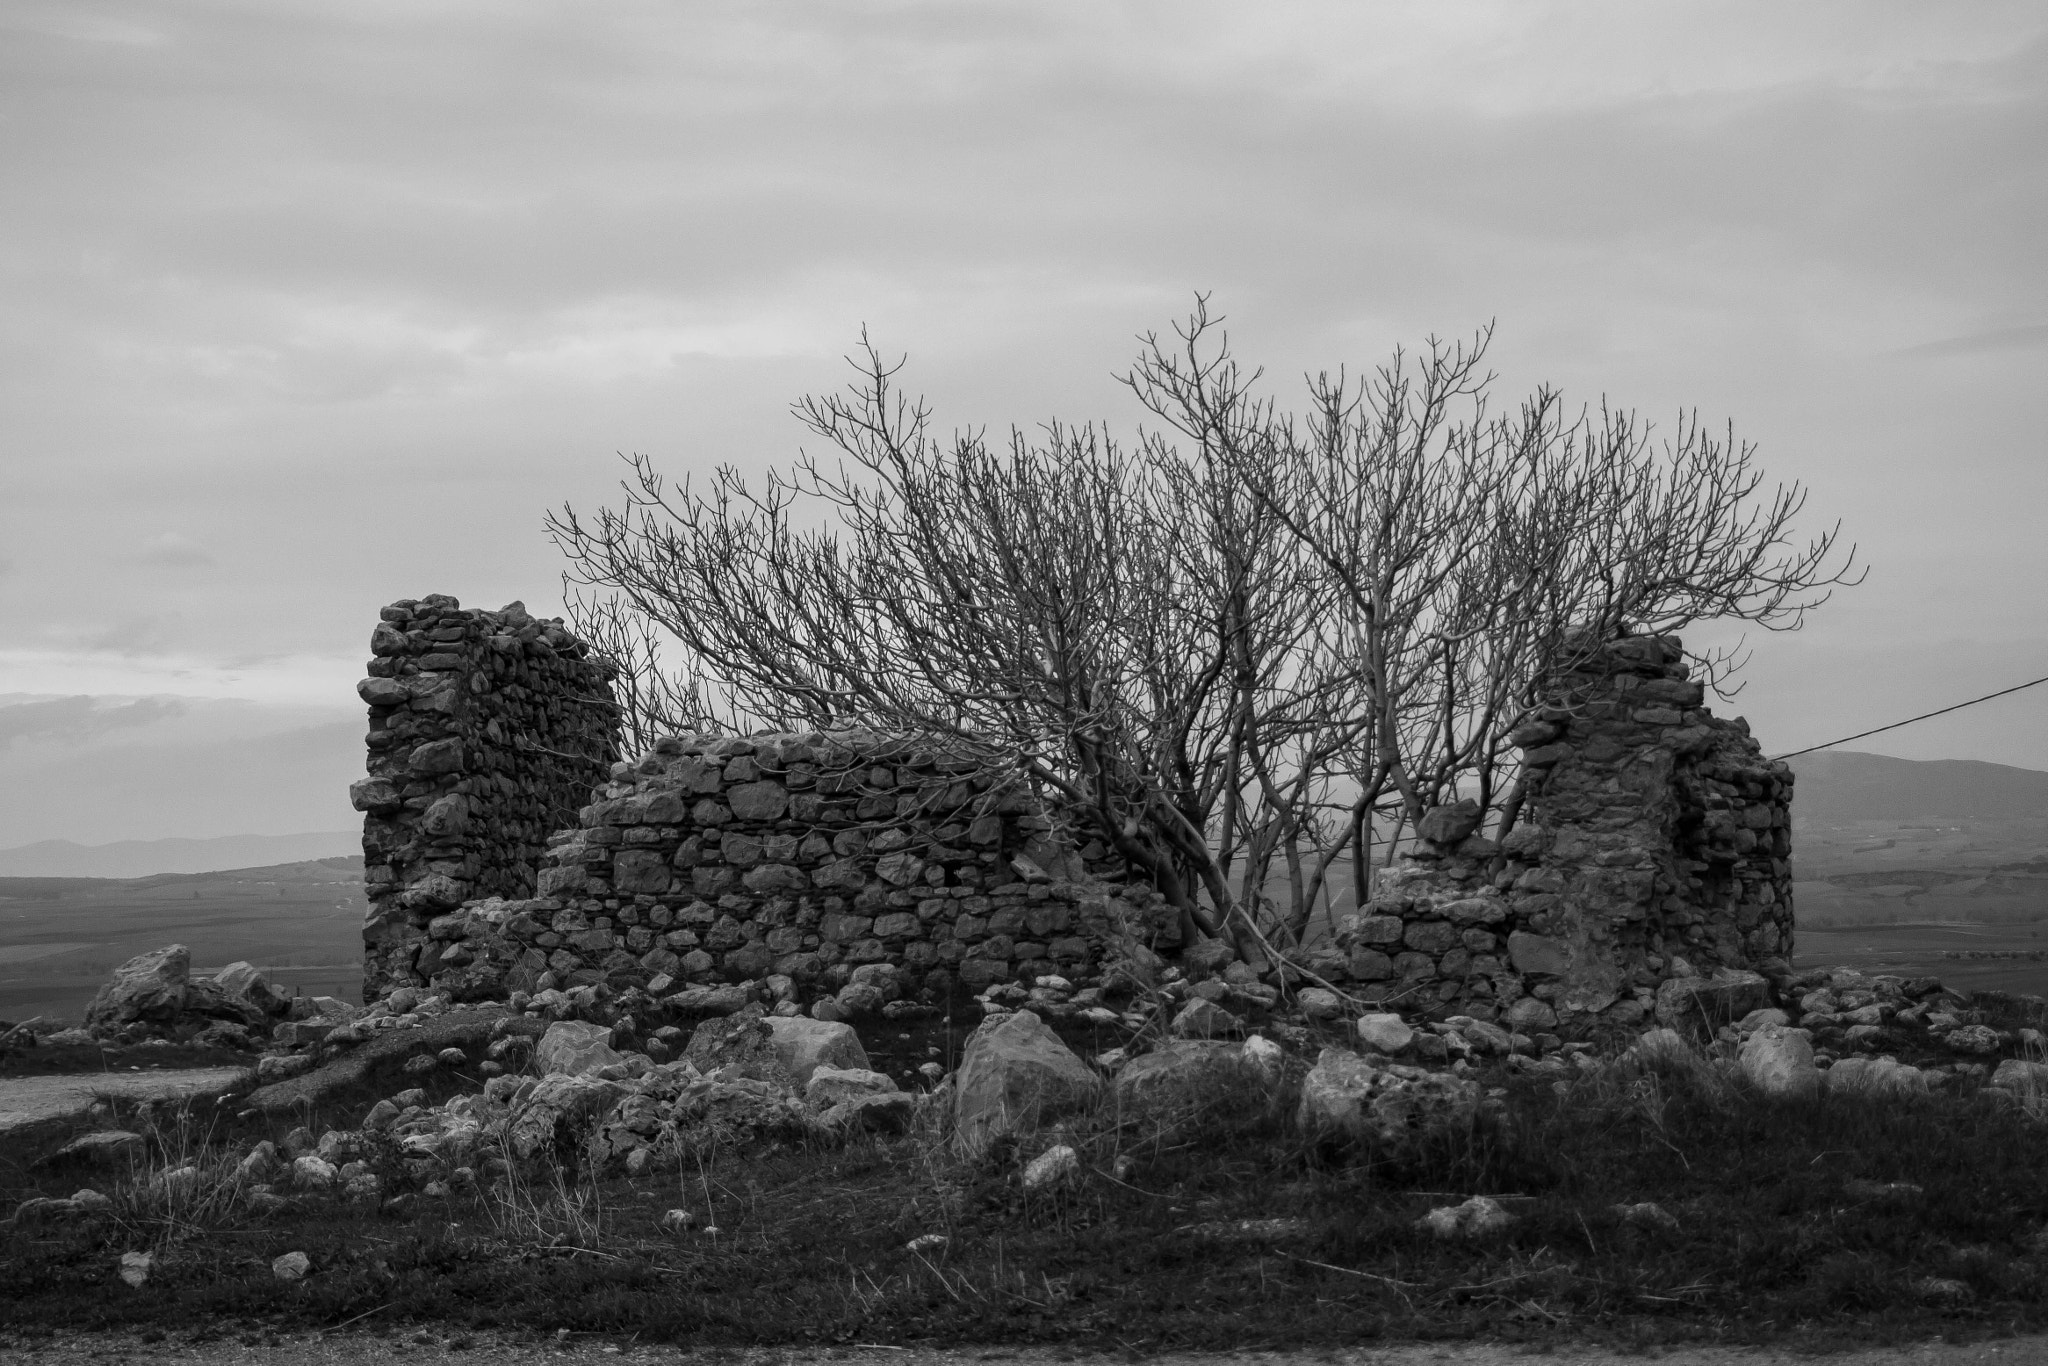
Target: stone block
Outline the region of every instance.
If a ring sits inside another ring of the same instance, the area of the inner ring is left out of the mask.
[[[1408,923],[1405,928],[1402,941],[1407,948],[1434,955],[1444,953],[1460,944],[1458,930],[1446,921],[1432,920],[1419,920]]]
[[[1569,946],[1558,939],[1516,930],[1508,935],[1508,957],[1516,972],[1533,976],[1562,976],[1571,969],[1571,952]]]

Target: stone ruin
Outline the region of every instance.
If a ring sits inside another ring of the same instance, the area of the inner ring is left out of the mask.
[[[1157,894],[1123,884],[1120,862],[1062,842],[1021,781],[927,739],[851,730],[728,737],[698,735],[666,738],[636,764],[621,764],[573,825],[550,838],[533,898],[476,903],[430,922],[433,944],[420,972],[458,1001],[597,985],[663,995],[716,984],[763,983],[777,1000],[806,1004],[829,998],[846,1014],[864,1014],[914,994],[930,999],[1053,975],[1084,991],[1110,963],[1161,941],[1167,917]]]
[[[560,626],[513,607],[491,614],[435,596],[384,608],[362,694],[371,707],[370,775],[352,790],[366,817],[366,1001],[405,987],[476,1001],[549,991],[731,994],[832,1017],[1010,983],[1031,1002],[1097,995],[1113,965],[1180,948],[1176,918],[1101,845],[1070,846],[1021,780],[930,738],[851,731],[667,738],[634,763],[617,760],[610,669]],[[1522,821],[1497,842],[1480,834],[1476,803],[1430,811],[1411,850],[1374,879],[1372,900],[1266,982],[1304,985],[1301,968],[1368,1005],[1436,1019],[1459,1015],[1568,1037],[1644,1021],[1665,981],[1744,969],[1787,975],[1792,948],[1788,766],[1765,759],[1743,722],[1712,717],[1673,637],[1625,637],[1594,652],[1517,736],[1530,777]],[[1225,966],[1198,954],[1198,976]]]
[[[1429,813],[1414,851],[1375,878],[1373,901],[1340,923],[1333,947],[1312,956],[1311,964],[1348,980],[1363,998],[1414,1013],[1497,1019],[1519,1030],[1583,1034],[1602,1022],[1635,1027],[1651,1012],[1662,983],[1730,970],[1789,976],[1793,939],[1789,765],[1765,758],[1743,722],[1712,717],[1673,637],[1632,637],[1609,643],[1565,678],[1548,705],[1517,734],[1530,775],[1524,818],[1498,842],[1476,833],[1480,814],[1473,803]]]
[[[617,758],[618,709],[609,686],[616,672],[555,620],[535,619],[517,601],[496,612],[463,609],[453,597],[433,595],[386,606],[369,642],[373,657],[357,690],[369,709],[368,776],[351,785],[351,801],[365,816],[363,841],[366,897],[364,992],[367,1001],[422,979],[420,959],[431,919],[477,897],[527,897],[549,833],[570,824]]]

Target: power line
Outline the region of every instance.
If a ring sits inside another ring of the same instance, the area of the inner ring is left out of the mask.
[[[1915,722],[1958,710],[2048,682],[2048,675],[2009,688],[1850,736],[1774,757],[1774,761],[1787,759],[1905,726]]]

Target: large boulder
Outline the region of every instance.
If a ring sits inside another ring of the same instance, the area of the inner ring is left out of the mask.
[[[1362,1140],[1390,1153],[1408,1153],[1433,1134],[1469,1127],[1480,1112],[1484,1093],[1476,1081],[1417,1067],[1382,1062],[1345,1050],[1325,1047],[1303,1083],[1299,1114],[1301,1126],[1311,1133]]]
[[[955,1080],[954,1103],[955,1142],[963,1151],[978,1152],[1001,1133],[1028,1130],[1047,1118],[1080,1105],[1093,1096],[1101,1084],[1098,1077],[1034,1012],[1022,1010],[986,1019],[968,1039]]]
[[[766,1022],[774,1046],[794,1085],[803,1088],[820,1066],[866,1071],[870,1064],[856,1031],[847,1023],[802,1017],[768,1017]]]
[[[611,1030],[605,1026],[585,1021],[564,1020],[551,1023],[535,1047],[535,1068],[543,1075],[593,1075],[602,1068],[622,1060],[622,1055],[610,1046]]]
[[[184,1009],[190,983],[190,954],[185,945],[175,944],[136,956],[115,969],[112,979],[100,988],[86,1009],[86,1025],[95,1030],[113,1030],[138,1021],[161,1025],[173,1024]]]
[[[1689,976],[1669,978],[1659,986],[1655,1000],[1655,1016],[1659,1024],[1698,1040],[1710,1039],[1722,1026],[1733,1024],[1750,1014],[1771,1004],[1769,983],[1761,974],[1747,970],[1720,968],[1709,977]]]
[[[1738,1060],[1743,1076],[1763,1095],[1774,1097],[1809,1097],[1818,1093],[1822,1084],[1820,1071],[1816,1068],[1810,1033],[1776,1024],[1766,1024],[1752,1033],[1742,1046]]]

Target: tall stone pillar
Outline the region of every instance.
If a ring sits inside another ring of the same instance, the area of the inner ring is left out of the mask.
[[[365,814],[365,1000],[425,980],[419,958],[431,919],[477,897],[530,895],[548,834],[571,824],[618,757],[619,712],[609,685],[616,672],[555,621],[532,618],[518,602],[496,612],[462,609],[454,597],[432,595],[384,607],[371,639],[372,658],[357,691],[369,707],[368,775],[351,786],[352,803]]]

